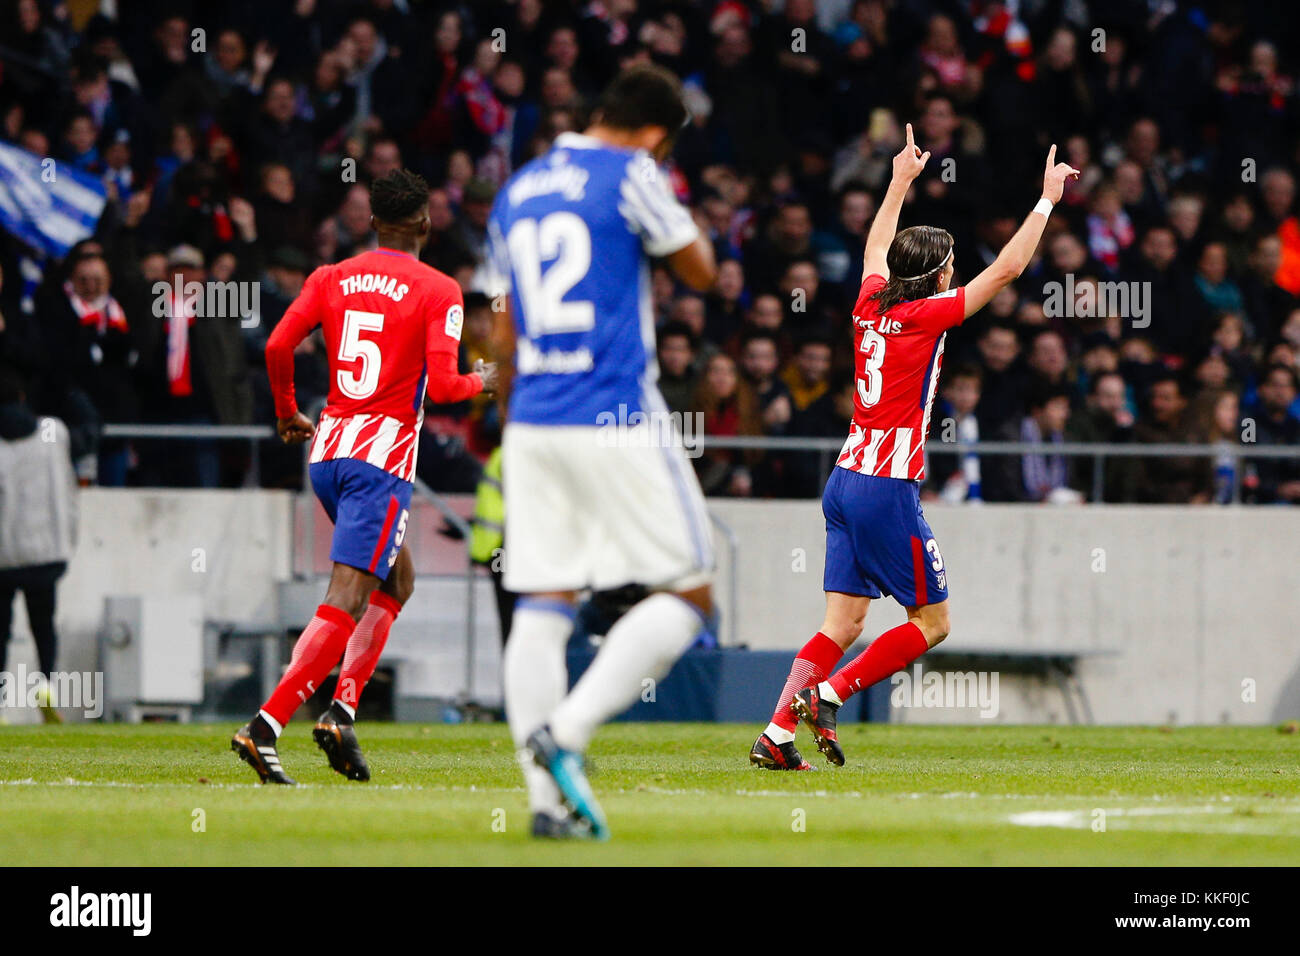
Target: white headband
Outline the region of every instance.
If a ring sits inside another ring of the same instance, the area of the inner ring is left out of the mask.
[[[900,281],[915,281],[928,276],[945,267],[951,259],[953,255],[953,247],[950,245],[950,249],[942,261],[932,269],[920,275],[911,277],[898,277]]]

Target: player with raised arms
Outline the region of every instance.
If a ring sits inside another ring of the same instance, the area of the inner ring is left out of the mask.
[[[688,117],[678,80],[660,67],[635,66],[618,75],[604,93],[584,134],[562,133],[548,152],[523,167],[500,191],[488,224],[493,264],[502,284],[511,321],[501,324],[502,356],[514,351],[515,367],[503,444],[505,587],[520,594],[503,663],[506,710],[529,790],[534,836],[604,838],[607,828],[584,772],[583,755],[597,727],[638,700],[648,680],[659,680],[694,640],[711,611],[712,541],[703,497],[657,385],[649,259],[662,257],[681,280],[699,291],[712,287],[716,269],[711,245],[670,190],[662,163]],[[614,625],[591,666],[567,695],[565,652],[579,591],[611,589],[634,582],[652,590]]]
[[[894,157],[892,179],[865,242],[863,282],[853,313],[856,390],[852,427],[822,495],[827,537],[824,582],[826,613],[820,630],[798,653],[769,724],[750,750],[750,763],[772,770],[811,770],[793,744],[799,719],[811,729],[818,748],[834,766],[844,764],[844,754],[836,733],[836,712],[850,696],[901,669],[946,637],[949,631],[948,589],[943,557],[920,506],[919,488],[924,475],[924,447],[942,359],[946,332],[980,310],[1026,269],[1067,179],[1079,171],[1055,161],[1055,144],[1048,153],[1041,199],[992,264],[964,287],[952,289],[954,242],[947,230],[918,225],[895,233],[903,199],[931,156],[916,147],[909,123],[904,148]],[[888,594],[905,607],[908,621],[880,635],[857,657],[832,676],[836,663],[861,634],[871,600]]]
[[[294,784],[281,765],[275,744],[286,723],[342,659],[335,697],[316,723],[312,735],[336,771],[355,781],[371,776],[353,727],[360,694],[372,675],[394,621],[414,589],[414,566],[405,539],[425,396],[437,404],[458,402],[495,387],[496,366],[477,363],[471,374],[458,374],[457,360],[465,307],[458,283],[417,259],[429,231],[428,186],[420,176],[399,168],[371,184],[370,201],[378,248],[315,270],[267,340],[266,361],[281,439],[290,445],[310,441],[310,479],[314,491],[334,525],[331,550],[332,574],[324,600],[296,643],[289,668],[258,714],[232,737],[232,749],[256,771],[263,783]],[[316,425],[296,407],[293,378],[295,348],[318,325],[323,331],[330,373],[328,402]]]

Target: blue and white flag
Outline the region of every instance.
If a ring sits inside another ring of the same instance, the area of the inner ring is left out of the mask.
[[[106,203],[106,190],[99,180],[65,163],[43,158],[13,145],[0,143],[0,226],[39,252],[54,258],[62,258],[73,244],[92,235]]]

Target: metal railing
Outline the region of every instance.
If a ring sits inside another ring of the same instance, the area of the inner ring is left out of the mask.
[[[249,466],[244,481],[244,487],[258,487],[261,470],[260,451],[261,442],[275,438],[277,434],[275,428],[269,425],[214,425],[176,424],[125,424],[107,423],[102,426],[101,436],[105,438],[122,439],[182,441],[246,441],[249,446]]]
[[[1233,502],[1241,502],[1243,462],[1268,459],[1300,460],[1300,446],[1267,446],[1226,443],[1087,443],[1083,442],[1037,443],[1021,441],[981,441],[974,442],[932,442],[927,449],[928,454],[994,456],[1060,455],[1068,458],[1092,458],[1092,502],[1104,501],[1105,466],[1107,458],[1226,458],[1232,461],[1234,473]],[[815,453],[819,455],[819,473],[822,484],[829,475],[833,460],[843,448],[844,440],[839,438],[768,436],[704,436],[696,441],[705,452],[711,448],[792,453]]]

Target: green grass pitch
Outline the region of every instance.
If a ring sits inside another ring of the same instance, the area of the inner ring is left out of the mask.
[[[593,781],[612,825],[609,844],[541,843],[529,839],[526,801],[506,730],[503,725],[359,725],[375,778],[368,784],[351,783],[332,773],[310,741],[310,723],[298,720],[285,733],[280,754],[299,788],[264,788],[228,748],[228,725],[0,727],[0,859],[28,865],[278,865],[785,864],[794,853],[827,864],[1240,865],[1300,863],[1300,735],[1272,728],[946,727],[847,725],[841,728],[849,762],[843,769],[828,767],[802,732],[799,740],[817,773],[774,773],[749,767],[746,754],[759,728],[739,725],[615,724],[601,730],[592,749]]]

